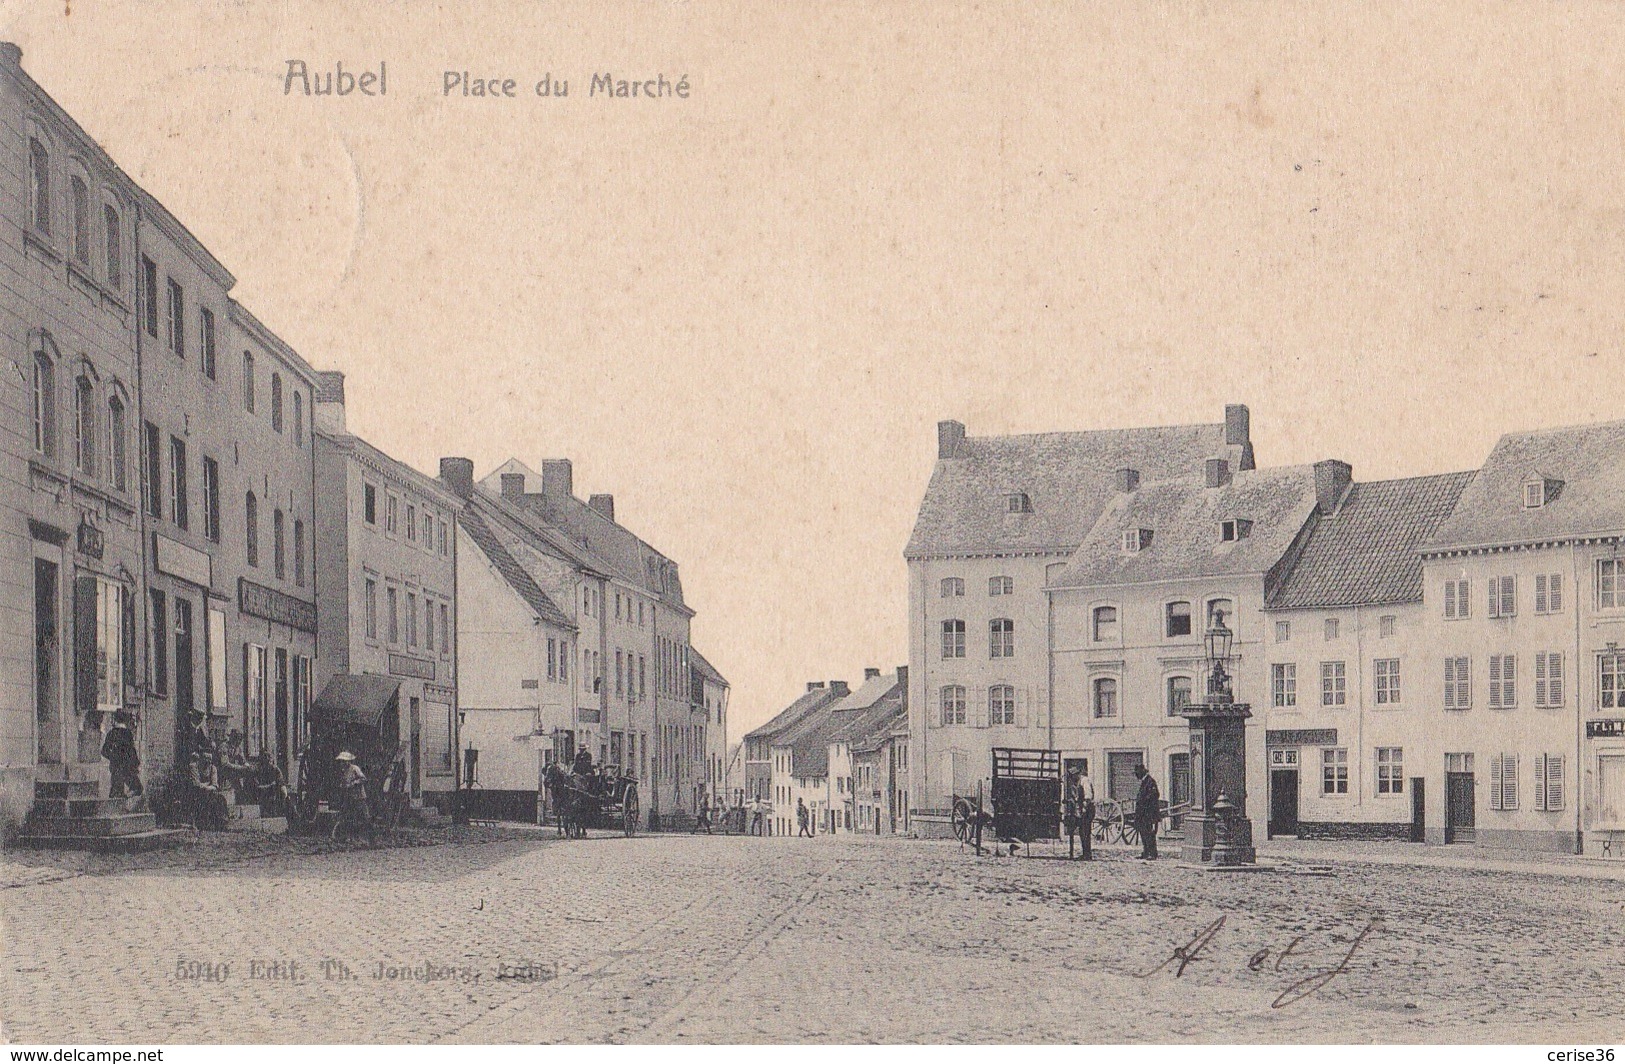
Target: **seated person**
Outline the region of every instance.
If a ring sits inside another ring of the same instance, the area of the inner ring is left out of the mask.
[[[234,729],[229,734],[225,747],[218,752],[218,762],[221,781],[235,791],[242,793],[250,789],[250,781],[255,772],[255,767],[248,759],[244,750],[244,739],[241,731]]]

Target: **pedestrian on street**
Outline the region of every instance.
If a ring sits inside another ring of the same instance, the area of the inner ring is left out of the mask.
[[[798,837],[812,838],[811,819],[803,799],[798,798],[796,812],[798,827]]]
[[[1074,840],[1081,836],[1081,860],[1092,860],[1091,839],[1094,815],[1094,793],[1092,782],[1080,766],[1074,766],[1068,770],[1064,796],[1064,814],[1069,846],[1069,858],[1074,856]]]
[[[711,808],[708,794],[702,794],[699,801],[696,821],[690,833],[697,833],[702,827],[707,835],[712,834],[710,819]]]
[[[109,763],[111,773],[110,798],[123,799],[127,794],[132,797],[139,797],[145,792],[139,776],[140,757],[134,741],[132,728],[133,718],[129,712],[120,709],[113,714],[112,726],[104,740],[101,754]]]
[[[1139,781],[1139,787],[1136,799],[1134,821],[1142,843],[1142,853],[1138,859],[1154,860],[1158,857],[1156,835],[1160,818],[1160,792],[1156,782],[1143,765],[1135,765],[1134,774]]]
[[[357,829],[364,831],[370,842],[373,837],[372,825],[366,789],[367,777],[350,751],[344,749],[336,757],[340,770],[341,802],[340,815],[334,824],[332,836],[336,839],[341,832],[353,835]]]

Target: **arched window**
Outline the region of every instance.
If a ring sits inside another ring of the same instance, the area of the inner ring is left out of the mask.
[[[295,437],[296,446],[303,448],[304,430],[304,420],[302,392],[296,389],[292,393],[293,421],[293,430]]]
[[[119,212],[111,205],[104,205],[105,246],[106,254],[106,279],[110,288],[119,289],[122,285],[122,233]]]
[[[1192,614],[1191,603],[1187,601],[1176,601],[1165,604],[1165,638],[1175,638],[1192,635]]]
[[[244,409],[250,413],[255,413],[255,359],[252,352],[245,350],[243,354],[243,399]]]
[[[1166,684],[1166,710],[1169,717],[1179,717],[1183,710],[1192,701],[1193,680],[1190,676],[1177,675],[1168,677]]]
[[[108,439],[108,476],[114,489],[121,492],[128,490],[127,467],[127,433],[125,405],[121,397],[115,394],[108,399],[107,435]]]
[[[75,418],[74,423],[74,450],[75,468],[87,476],[95,476],[97,447],[96,440],[96,408],[94,388],[88,376],[82,375],[75,380],[74,395]]]
[[[30,137],[30,168],[31,214],[34,228],[45,235],[51,233],[50,204],[50,160],[48,151],[37,137]]]
[[[1008,576],[994,576],[988,580],[988,595],[993,596],[1006,596],[1013,593],[1013,579]]]
[[[294,579],[296,586],[304,587],[305,565],[305,530],[303,521],[296,519],[294,523],[293,546]]]
[[[279,579],[285,578],[286,571],[285,558],[285,530],[284,513],[279,507],[273,511],[273,563],[275,576]]]
[[[1224,598],[1216,598],[1208,601],[1205,608],[1206,627],[1211,629],[1216,619],[1217,615],[1221,613],[1226,627],[1234,634],[1237,630],[1237,620],[1231,599]]]
[[[998,618],[990,621],[990,658],[1009,658],[1014,656],[1014,621],[1006,618]]]
[[[34,437],[34,446],[36,451],[48,457],[55,455],[55,407],[54,364],[47,353],[42,350],[35,352],[31,384]]]
[[[1118,636],[1118,609],[1114,606],[1098,606],[1093,611],[1092,635],[1093,641],[1115,641]]]
[[[273,372],[270,385],[271,419],[273,430],[279,433],[283,431],[283,407],[282,380],[280,374]]]
[[[1095,680],[1092,685],[1093,701],[1093,717],[1098,718],[1115,718],[1118,714],[1118,706],[1119,686],[1116,678],[1104,677]]]
[[[989,721],[990,725],[1012,725],[1016,724],[1015,707],[1015,695],[1013,685],[994,685],[988,690]]]
[[[246,560],[248,565],[257,567],[259,559],[258,548],[257,501],[254,492],[250,491],[246,494],[245,507],[245,536]]]
[[[940,689],[940,702],[941,724],[946,725],[962,725],[966,723],[966,696],[965,687],[958,685],[947,685]]]
[[[73,257],[82,265],[88,267],[90,263],[91,230],[89,191],[84,181],[79,175],[72,175],[69,187],[70,225]]]
[[[964,620],[950,619],[942,622],[942,655],[944,659],[965,657],[965,624]]]
[[[942,598],[961,597],[965,594],[963,578],[949,577],[942,580],[940,586],[940,594]]]

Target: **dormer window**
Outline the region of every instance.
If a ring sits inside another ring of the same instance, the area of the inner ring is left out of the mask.
[[[1152,529],[1135,528],[1124,530],[1122,540],[1122,548],[1125,553],[1136,553],[1151,546],[1152,536]]]
[[[1014,514],[1028,514],[1033,512],[1030,497],[1025,493],[1010,493],[1005,496],[1007,513]]]
[[[1225,542],[1234,542],[1249,536],[1253,522],[1245,519],[1231,519],[1221,522],[1221,539]]]
[[[1523,487],[1523,505],[1526,510],[1540,508],[1556,499],[1562,487],[1562,481],[1554,477],[1537,475],[1525,480]]]

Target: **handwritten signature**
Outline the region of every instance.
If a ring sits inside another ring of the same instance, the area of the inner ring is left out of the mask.
[[[1350,962],[1367,938],[1374,932],[1382,929],[1381,919],[1372,918],[1352,941],[1348,949],[1335,965],[1314,972],[1289,985],[1272,1001],[1271,1009],[1284,1008],[1316,993],[1339,976],[1349,971]],[[1200,957],[1227,922],[1223,915],[1201,929],[1186,943],[1175,948],[1167,958],[1154,968],[1138,974],[1138,978],[1149,978],[1173,967],[1175,978],[1182,977],[1188,965]],[[1253,972],[1263,971],[1273,957],[1272,972],[1279,972],[1283,961],[1293,954],[1306,936],[1294,936],[1283,949],[1261,948],[1251,955],[1245,964]]]

